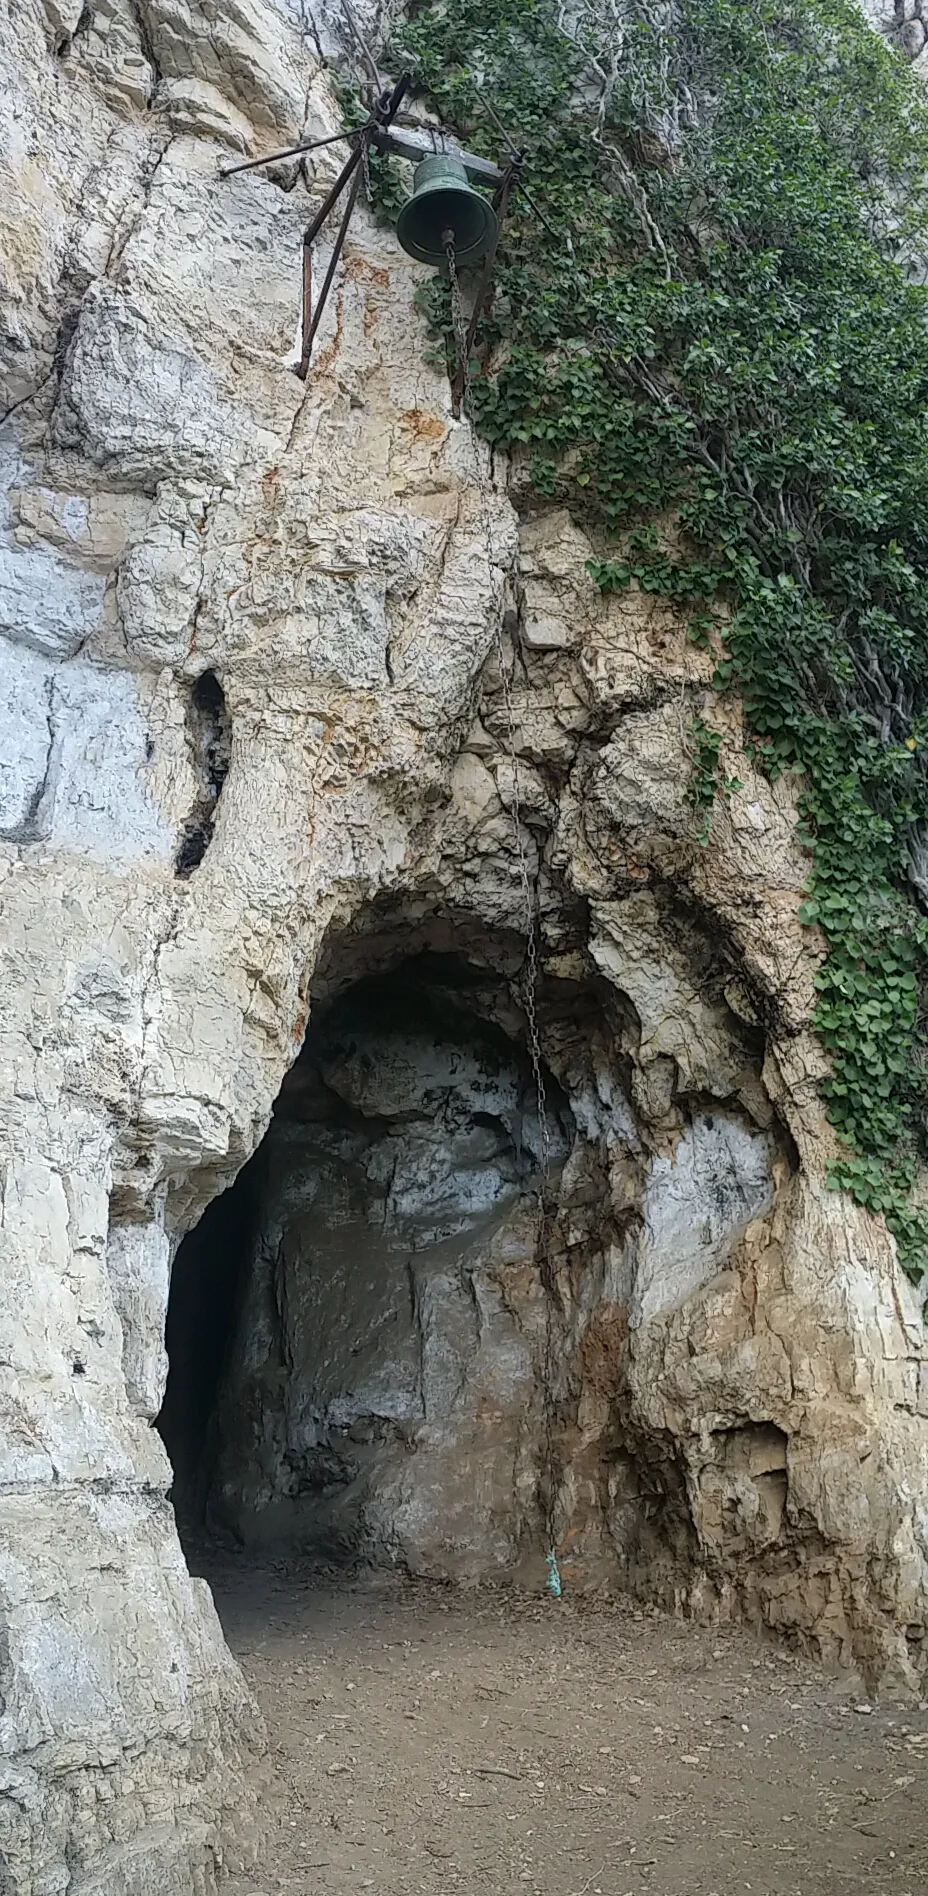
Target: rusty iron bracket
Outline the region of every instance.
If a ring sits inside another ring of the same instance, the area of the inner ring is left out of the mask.
[[[226,178],[346,140],[352,143],[352,151],[304,234],[302,242],[302,340],[300,361],[294,371],[301,380],[306,380],[313,344],[329,294],[359,192],[366,153],[373,147],[384,149],[383,141],[412,83],[411,74],[404,74],[391,89],[383,89],[367,122],[355,130],[277,150],[260,158],[240,162],[220,170],[221,177]],[[312,290],[312,246],[329,215],[347,188],[348,198],[319,297],[314,308]]]
[[[385,129],[391,124],[411,83],[411,76],[405,73],[391,90],[382,94],[368,123],[360,130],[355,148],[304,234],[302,248],[302,344],[300,361],[294,371],[302,381],[307,377],[313,344],[329,294],[360,188],[365,152],[370,148],[373,132]],[[315,309],[312,298],[312,246],[327,217],[350,183],[348,199]]]
[[[358,134],[351,132],[342,132],[325,138],[280,149],[261,157],[236,163],[230,166],[220,168],[219,175],[223,180],[236,174],[256,169],[272,163],[307,153],[351,139]]]

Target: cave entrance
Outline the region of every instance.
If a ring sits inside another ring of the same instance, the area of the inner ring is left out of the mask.
[[[356,972],[349,986],[335,970],[315,1003],[305,1046],[285,1079],[268,1132],[253,1159],[179,1246],[166,1325],[170,1373],[159,1426],[175,1471],[174,1499],[181,1532],[222,1529],[246,1548],[296,1547],[332,1559],[393,1563],[448,1578],[500,1568],[512,1571],[541,1535],[539,1488],[543,1478],[545,1297],[536,1262],[541,1134],[524,1018],[505,979],[461,955],[428,951]],[[563,1165],[576,1130],[563,1091],[548,1072],[546,1090],[553,1165]]]

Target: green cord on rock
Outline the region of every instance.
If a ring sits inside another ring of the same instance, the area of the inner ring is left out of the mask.
[[[426,0],[401,31],[394,52],[471,149],[497,156],[499,140],[477,88],[527,153],[527,179],[545,224],[517,196],[499,257],[495,294],[480,327],[469,413],[488,441],[526,457],[536,490],[567,503],[604,544],[590,571],[605,590],[638,583],[679,603],[695,641],[717,651],[716,689],[740,694],[753,756],[767,772],[797,771],[803,836],[812,858],[804,920],[821,928],[828,952],[818,976],[818,1030],[831,1058],[824,1096],[844,1153],[833,1180],[886,1218],[913,1275],[928,1257],[928,1224],[911,1193],[928,1151],[922,990],[928,952],[928,345],[928,295],[911,260],[927,252],[928,104],[902,59],[867,27],[852,0],[677,0],[672,4],[587,0],[565,10],[553,0]],[[691,729],[693,807],[703,823],[721,780],[714,732],[699,718]],[[434,333],[452,350],[446,285],[436,278],[423,297]]]

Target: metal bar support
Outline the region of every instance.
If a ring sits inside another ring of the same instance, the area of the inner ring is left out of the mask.
[[[305,380],[308,364],[306,341],[307,334],[315,335],[322,304],[314,323],[312,304],[312,244],[353,172],[357,171],[361,163],[361,145],[352,153],[304,234],[302,248],[302,347],[300,364],[295,371],[301,379]]]
[[[371,121],[361,129],[357,144],[305,233],[302,248],[302,336],[301,359],[294,371],[302,381],[306,381],[313,344],[332,284],[360,187],[364,152],[369,145],[374,126],[384,127],[390,124],[411,84],[410,75],[403,75],[390,92],[382,94]],[[312,246],[320,230],[354,172],[348,200],[315,310],[312,305]]]
[[[456,159],[470,176],[484,183],[500,184],[504,174],[497,165],[490,161],[465,151],[452,139],[442,133],[416,127],[409,128],[392,126],[388,129],[374,128],[371,138],[372,145],[386,154],[405,159],[416,164],[433,154],[447,155]]]
[[[351,138],[356,135],[352,132],[343,132],[326,138],[275,151],[263,157],[238,163],[220,170],[220,178],[225,179],[231,176],[298,155],[304,154]]]
[[[295,372],[304,382],[308,372],[313,343],[318,329],[346,237],[349,224],[358,196],[362,176],[359,151],[358,160],[346,207],[334,246],[316,308],[307,325],[307,317],[310,311],[312,290],[311,279],[312,263],[309,233],[304,239],[303,254],[303,334],[301,360]]]

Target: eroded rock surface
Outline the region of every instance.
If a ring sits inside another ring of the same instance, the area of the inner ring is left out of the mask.
[[[0,1884],[21,1896],[208,1896],[256,1719],[201,1583],[187,1577],[167,1496],[172,1474],[158,1435],[170,1262],[180,1239],[255,1150],[303,1041],[310,995],[333,1009],[353,984],[420,954],[449,955],[487,977],[478,1019],[508,1043],[511,1081],[482,1076],[472,1047],[433,1116],[422,1107],[428,1048],[377,1048],[375,1102],[349,1061],[326,1084],[378,1137],[278,1115],[267,1217],[299,1375],[269,1404],[256,1315],[247,1375],[271,1432],[268,1465],[226,1429],[219,1486],[238,1521],[294,1506],[319,1431],[393,1425],[393,1438],[352,1444],[367,1488],[347,1534],[431,1573],[539,1562],[549,1516],[572,1584],[611,1576],[693,1610],[747,1613],[885,1679],[915,1684],[928,1646],[928,1367],[920,1311],[881,1225],[825,1189],[829,1138],[815,1090],[823,1059],[810,1029],[817,944],[795,915],[806,876],[787,784],[761,780],[743,755],[737,707],[711,704],[742,785],[699,848],[686,795],[688,715],[709,700],[709,665],[665,607],[635,592],[605,601],[584,571],[591,547],[564,516],[515,508],[428,361],[414,294],[422,274],[359,212],[305,388],[291,373],[299,300],[299,237],[331,169],[220,180],[219,161],[338,124],[325,58],[335,50],[334,9],[164,0],[23,0],[3,12],[0,171],[4,495],[0,537],[3,1087],[0,1608],[4,1624]],[[495,642],[500,631],[512,689],[525,859],[541,913],[540,1043],[558,1101],[555,1205],[540,1259],[531,1136],[511,1121],[525,1069],[524,904],[512,824],[515,783]],[[358,1276],[339,1265],[363,1370],[346,1411],[345,1326],[313,1299],[310,1264],[334,1241],[345,1204],[363,1238]],[[395,1307],[413,1255],[415,1287],[389,1398],[367,1313]],[[197,718],[205,673],[222,694],[209,735]],[[409,1164],[407,1195],[382,1174],[386,1151]],[[538,1447],[546,1404],[556,1422],[553,1457]],[[309,1211],[328,1192],[322,1240]]]

